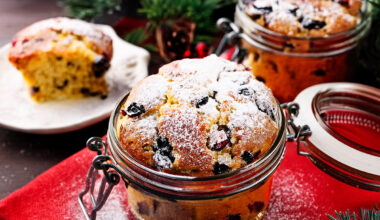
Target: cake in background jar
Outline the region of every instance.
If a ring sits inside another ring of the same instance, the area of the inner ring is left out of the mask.
[[[282,102],[291,101],[301,90],[315,84],[326,82],[350,80],[354,70],[356,60],[354,51],[359,41],[367,32],[370,25],[365,1],[357,0],[316,0],[312,1],[294,0],[239,0],[235,14],[235,23],[242,28],[244,34],[241,46],[248,50],[248,56],[243,63],[251,67],[256,78],[271,88],[275,96]]]

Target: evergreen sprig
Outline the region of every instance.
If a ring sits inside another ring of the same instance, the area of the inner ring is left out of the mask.
[[[363,220],[380,220],[380,210],[376,204],[374,209],[365,209],[361,208],[360,219]],[[352,220],[350,219],[356,220],[358,219],[354,211],[352,215],[351,215],[349,210],[345,211],[344,213],[336,211],[335,210],[336,218],[328,214],[326,216],[330,218],[332,220]]]
[[[365,39],[361,41],[359,48],[358,53],[357,52],[359,62],[366,73],[363,79],[358,79],[358,80],[376,87],[380,88],[380,66],[379,62],[380,58],[380,0],[368,0],[372,19],[371,29]]]
[[[187,19],[191,21],[196,23],[196,33],[201,35],[215,32],[216,28],[214,23],[211,18],[213,12],[217,9],[233,1],[229,0],[186,0],[175,1],[169,0],[141,0],[141,7],[138,11],[146,16],[147,19],[152,23],[153,27],[162,23],[172,20],[181,19],[179,18]]]
[[[121,6],[121,1],[123,0],[60,0],[59,5],[63,6],[68,16],[89,21],[91,21],[95,18],[100,16],[104,14],[111,14],[115,11],[116,11],[120,10]]]
[[[152,52],[157,52],[158,50],[156,46],[152,44],[146,44],[145,41],[147,41],[149,37],[149,33],[144,29],[145,28],[139,27],[124,35],[123,38],[126,41],[135,45],[137,45],[143,47],[149,51]]]

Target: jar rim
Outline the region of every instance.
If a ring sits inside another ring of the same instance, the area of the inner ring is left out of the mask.
[[[114,162],[127,174],[129,182],[131,180],[137,185],[158,194],[164,189],[165,195],[170,194],[181,193],[180,199],[196,199],[209,198],[213,196],[216,198],[223,197],[241,192],[260,184],[268,178],[276,170],[282,159],[285,151],[286,127],[286,121],[285,116],[277,101],[278,109],[277,122],[279,127],[277,135],[271,146],[263,157],[243,168],[223,174],[211,176],[189,176],[172,174],[159,171],[144,165],[132,157],[122,146],[117,136],[117,123],[123,103],[127,100],[129,93],[118,102],[111,115],[107,135],[107,140]],[[225,185],[213,191],[208,191],[205,195],[203,189],[198,190],[199,187],[190,187],[194,186],[219,184],[225,179]],[[190,189],[178,188],[177,183],[184,185],[189,184]],[[252,182],[243,181],[247,177],[251,180],[257,180]],[[168,181],[170,184],[162,184],[162,181]],[[243,186],[236,188],[236,184],[240,184]],[[228,191],[234,185],[236,189]],[[228,193],[219,193],[226,191],[227,189]],[[174,195],[175,198],[179,197]]]
[[[360,145],[360,142],[355,142],[348,140],[337,133],[321,119],[321,114],[330,110],[337,111],[348,111],[357,112],[370,115],[378,114],[380,110],[378,106],[374,108],[370,107],[380,104],[379,89],[355,83],[325,83],[310,87],[304,90],[296,97],[295,102],[300,105],[300,112],[294,121],[296,125],[308,123],[313,134],[304,142],[311,161],[327,173],[342,181],[361,188],[377,191],[380,191],[380,173],[378,167],[380,160],[379,154],[374,151],[371,151]],[[349,116],[344,116],[347,120],[351,120]]]

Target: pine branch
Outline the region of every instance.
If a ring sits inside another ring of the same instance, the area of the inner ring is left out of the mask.
[[[370,210],[361,208],[360,219],[363,220],[380,220],[380,211],[377,205],[375,203],[374,207],[376,208]],[[351,216],[353,220],[357,220],[357,217],[354,211],[352,215],[351,215],[349,210],[348,209],[345,213],[339,212],[339,214],[337,210],[336,212],[335,210],[336,218],[328,214],[326,214],[327,217],[332,220],[351,220]]]
[[[104,14],[110,14],[114,12],[115,11],[119,11],[121,6],[121,0],[60,0],[59,5],[63,7],[68,14],[68,16],[81,19],[90,21],[91,20],[92,20],[96,17],[100,16]]]
[[[179,1],[157,0],[141,0],[141,7],[138,11],[146,16],[146,18],[156,25],[169,20],[178,19],[182,18],[191,20],[197,24],[197,29],[202,30],[215,26],[215,25],[210,23],[211,19],[210,18],[214,10],[221,7],[222,0],[183,0]]]
[[[156,46],[152,44],[146,44],[145,42],[149,37],[149,33],[148,35],[147,31],[143,28],[140,27],[135,29],[123,36],[123,39],[128,42],[142,47],[146,49],[151,52],[156,52],[158,51]]]

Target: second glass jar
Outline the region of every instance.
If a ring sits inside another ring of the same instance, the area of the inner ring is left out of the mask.
[[[248,55],[244,61],[244,64],[251,67],[257,79],[263,81],[267,86],[271,88],[275,96],[281,102],[285,102],[293,100],[298,93],[304,89],[312,85],[325,82],[347,81],[351,78],[354,71],[356,62],[355,49],[360,41],[369,30],[371,21],[367,8],[366,0],[363,4],[361,11],[361,21],[353,28],[343,32],[323,37],[293,37],[278,33],[261,26],[253,21],[244,11],[244,0],[239,0],[236,8],[235,17],[235,24],[242,29],[240,46],[248,50]]]

